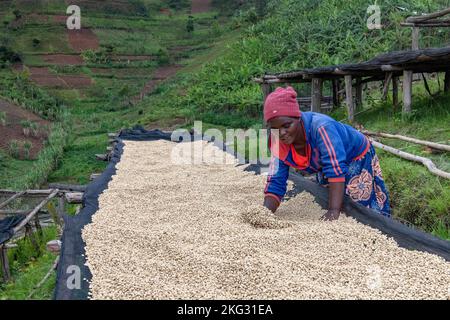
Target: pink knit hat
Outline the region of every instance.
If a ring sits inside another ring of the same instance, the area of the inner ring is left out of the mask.
[[[288,86],[287,88],[277,87],[275,91],[268,95],[264,104],[264,119],[266,122],[273,118],[281,116],[300,117],[301,114],[298,102],[296,101],[297,93],[292,87]]]

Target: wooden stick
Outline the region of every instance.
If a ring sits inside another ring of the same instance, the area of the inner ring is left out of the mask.
[[[54,270],[56,270],[59,263],[60,256],[58,255],[50,269],[44,277],[34,288],[32,292],[28,295],[27,299],[31,299],[31,298],[35,293],[47,280],[51,275]]]
[[[26,192],[24,191],[17,193],[5,201],[0,204],[0,208],[4,207],[16,199],[21,196]]]
[[[419,22],[429,20],[431,19],[440,17],[445,15],[450,14],[450,8],[448,8],[437,12],[425,15],[417,16],[412,16],[407,18],[406,21],[407,22]]]
[[[352,76],[350,75],[346,75],[345,78],[346,99],[347,108],[348,112],[348,119],[350,123],[354,123],[354,108],[353,101],[352,82]]]
[[[392,72],[388,72],[390,73],[387,73],[385,78],[383,90],[382,99],[384,101],[388,100],[387,99],[388,94],[389,90],[390,83],[392,79],[393,75]]]
[[[9,265],[9,262],[7,254],[7,249],[5,246],[5,244],[4,244],[0,246],[0,256],[1,264],[3,271],[3,278],[5,283],[9,282],[9,281],[11,277]]]
[[[82,203],[83,193],[77,192],[73,192],[75,193],[66,193],[65,198],[66,196],[66,201],[71,204],[80,204]]]
[[[362,133],[368,135],[373,136],[377,136],[387,138],[397,139],[417,144],[424,145],[430,147],[434,149],[446,151],[450,152],[450,145],[446,145],[428,141],[424,140],[417,139],[406,136],[401,135],[384,133],[380,132],[373,132],[365,130],[362,131]]]
[[[33,218],[35,214],[39,211],[53,198],[58,194],[59,190],[57,189],[56,189],[45,199],[27,215],[27,216],[19,225],[14,228],[14,233],[15,233],[22,228]]]
[[[414,155],[394,148],[380,143],[370,138],[373,146],[384,150],[397,156],[405,159],[411,161],[422,163],[429,171],[435,175],[448,179],[450,179],[450,173],[440,170],[436,166],[430,159]]]
[[[72,191],[83,192],[85,191],[87,186],[85,185],[77,185],[65,184],[55,183],[51,183],[50,182],[49,187],[53,189],[57,189],[67,191]]]
[[[420,29],[418,27],[414,26],[412,29],[412,50],[419,50],[419,33]]]

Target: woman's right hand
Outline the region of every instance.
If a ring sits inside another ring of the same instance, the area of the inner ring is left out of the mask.
[[[276,213],[275,212],[279,206],[279,202],[277,200],[270,196],[266,196],[264,199],[264,203],[263,205],[274,213]]]

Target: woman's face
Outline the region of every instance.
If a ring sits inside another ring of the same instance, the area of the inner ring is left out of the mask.
[[[298,135],[298,131],[300,127],[298,118],[288,117],[284,116],[273,118],[267,122],[269,129],[279,129],[279,135],[280,141],[286,144],[292,144]]]

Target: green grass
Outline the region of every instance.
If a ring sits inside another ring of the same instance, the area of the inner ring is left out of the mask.
[[[57,234],[56,227],[43,228],[43,236],[38,238],[40,249],[38,253],[27,237],[17,242],[18,247],[8,251],[8,256],[10,263],[11,274],[13,281],[7,284],[0,283],[0,300],[22,300],[27,298],[34,288],[43,278],[47,273],[57,257],[53,254],[45,250],[46,243],[57,238]],[[55,275],[54,273],[32,297],[32,299],[49,299],[52,297],[55,283]]]

